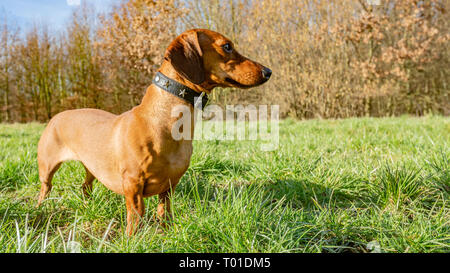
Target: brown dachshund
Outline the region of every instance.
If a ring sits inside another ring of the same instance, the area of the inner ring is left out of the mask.
[[[179,117],[172,117],[171,112],[174,107],[182,105],[189,107],[190,111],[194,112],[194,106],[180,96],[172,94],[155,83],[160,77],[155,77],[154,83],[148,87],[141,104],[131,110],[120,115],[115,115],[101,110],[91,109],[70,110],[60,113],[50,120],[40,139],[38,146],[38,160],[41,188],[38,205],[42,203],[52,187],[51,180],[63,161],[74,160],[80,161],[86,169],[86,177],[82,188],[87,197],[92,189],[92,180],[97,179],[112,191],[125,196],[127,212],[127,233],[131,235],[137,229],[140,219],[144,214],[144,197],[159,195],[157,214],[163,225],[170,212],[170,195],[189,166],[192,150],[192,140],[186,139],[176,140],[171,136],[172,127]],[[242,56],[235,50],[232,42],[221,34],[206,29],[193,29],[183,33],[172,42],[166,51],[163,63],[158,71],[170,80],[165,83],[184,87],[182,96],[187,89],[199,95],[203,92],[209,94],[214,87],[227,87],[250,88],[266,82],[271,77],[271,70]],[[182,128],[193,132],[194,122],[190,128]]]

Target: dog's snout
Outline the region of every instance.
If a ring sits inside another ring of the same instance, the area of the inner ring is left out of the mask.
[[[271,77],[272,73],[272,72],[269,68],[265,67],[262,70],[262,75],[265,80],[267,80]]]

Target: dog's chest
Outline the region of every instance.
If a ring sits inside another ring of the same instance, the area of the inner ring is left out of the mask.
[[[149,196],[161,193],[175,187],[179,180],[186,171],[189,166],[192,150],[192,145],[186,144],[178,146],[177,149],[172,149],[164,152],[153,158],[150,164],[147,165],[142,169],[144,174],[144,196]]]
[[[158,152],[148,160],[144,161],[142,168],[147,174],[146,176],[151,180],[157,183],[163,183],[168,179],[174,180],[178,180],[182,176],[189,166],[192,153],[192,142],[188,141],[181,141],[171,145],[164,145],[165,149]]]
[[[168,170],[171,175],[169,176],[181,176],[186,171],[189,166],[192,153],[192,144],[190,143],[182,143],[178,148],[173,151],[169,152],[165,157],[165,159],[168,163],[168,167],[167,165]]]

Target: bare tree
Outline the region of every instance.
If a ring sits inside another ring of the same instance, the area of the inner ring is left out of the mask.
[[[17,42],[18,30],[14,30],[9,27],[8,19],[5,13],[2,17],[3,17],[3,22],[1,22],[0,31],[0,95],[2,102],[0,108],[4,114],[3,120],[7,122],[12,121],[11,110],[12,107],[11,102],[12,83],[13,79],[12,69],[14,65],[13,60],[13,48]],[[0,121],[2,121],[2,117],[0,114]]]
[[[123,97],[128,97],[130,105],[134,106],[139,102],[144,93],[147,86],[151,83],[152,77],[162,61],[165,49],[176,34],[179,19],[183,17],[184,13],[175,0],[162,1],[142,0],[123,1],[109,16],[102,17],[102,25],[99,31],[100,39],[99,43],[104,59],[104,67],[108,76],[107,80],[114,93],[115,103],[119,108],[123,101]]]

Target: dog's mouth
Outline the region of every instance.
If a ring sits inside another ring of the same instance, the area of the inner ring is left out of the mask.
[[[258,86],[266,82],[269,79],[264,79],[260,82],[255,84],[248,85],[246,84],[242,84],[231,78],[227,77],[226,76],[225,81],[230,84],[234,87],[245,89],[253,87]]]
[[[241,88],[249,88],[252,86],[245,85],[238,82],[228,77],[227,78],[226,76],[225,81],[236,87]]]
[[[228,77],[224,79],[226,80],[225,81],[233,85],[241,85],[241,84],[234,80]]]

